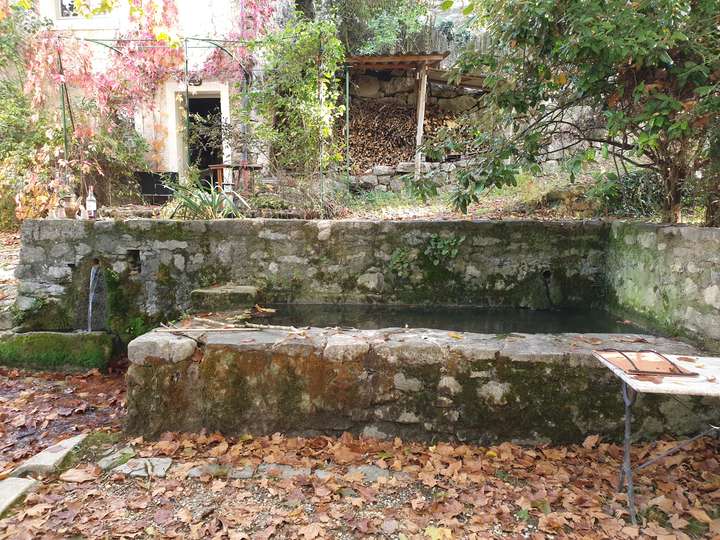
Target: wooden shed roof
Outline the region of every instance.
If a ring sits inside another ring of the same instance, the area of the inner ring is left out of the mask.
[[[351,56],[346,57],[346,63],[353,69],[360,69],[381,71],[388,70],[401,70],[418,69],[424,66],[430,67],[438,64],[449,55],[449,52],[433,52],[431,53],[396,55],[373,55]]]

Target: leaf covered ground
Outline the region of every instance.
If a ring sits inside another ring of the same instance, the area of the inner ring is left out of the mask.
[[[8,473],[21,461],[62,439],[98,428],[109,429],[119,429],[124,405],[125,385],[122,375],[103,375],[95,370],[84,374],[38,373],[0,367],[0,477]]]
[[[624,496],[615,491],[621,448],[591,435],[582,445],[522,447],[507,443],[488,448],[466,444],[430,444],[393,440],[359,439],[351,436],[298,438],[281,436],[225,438],[221,435],[167,434],[159,441],[111,441],[96,448],[82,450],[63,475],[46,478],[39,489],[0,523],[0,538],[213,538],[226,539],[406,538],[429,539],[472,538],[703,538],[720,534],[720,464],[716,455],[720,446],[715,439],[700,440],[690,448],[646,470],[636,479],[642,524],[635,528],[628,523]],[[166,478],[133,478],[114,472],[103,473],[95,464],[100,454],[129,444],[139,457],[170,457],[174,462]],[[264,464],[266,472],[248,479],[228,477],[228,472],[238,467],[253,469]],[[671,444],[665,441],[657,446],[635,446],[634,459],[640,459]],[[284,464],[304,473],[286,477]],[[189,477],[191,469],[204,467],[198,478]]]

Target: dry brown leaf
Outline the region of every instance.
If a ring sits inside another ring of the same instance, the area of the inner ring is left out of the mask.
[[[151,500],[149,495],[147,496],[139,497],[135,497],[129,500],[128,500],[127,504],[128,508],[135,510],[141,510],[147,508]]]
[[[669,521],[673,528],[676,529],[681,529],[685,528],[688,524],[688,521],[682,518],[677,514],[673,514],[675,515],[672,515]]]
[[[323,528],[320,524],[316,523],[311,523],[301,528],[297,531],[299,535],[306,540],[312,540],[322,536],[324,532]]]
[[[698,508],[692,508],[687,511],[694,518],[703,523],[709,524],[713,522],[713,519],[709,517],[705,510]]]
[[[76,468],[73,468],[66,471],[60,475],[60,480],[73,483],[82,483],[92,481],[96,479],[100,476],[100,469],[95,467],[80,467]]]
[[[227,441],[223,440],[209,451],[209,455],[213,457],[219,457],[225,454],[228,450],[229,446]]]
[[[345,445],[340,444],[333,450],[333,454],[335,459],[338,463],[347,463],[352,462],[360,458],[361,455],[353,451]]]
[[[591,449],[595,448],[598,444],[600,440],[600,436],[596,434],[594,435],[590,435],[586,437],[582,444],[582,446],[586,449]]]
[[[182,522],[186,524],[188,524],[192,522],[193,521],[192,514],[188,508],[184,507],[183,507],[176,513],[176,517]]]

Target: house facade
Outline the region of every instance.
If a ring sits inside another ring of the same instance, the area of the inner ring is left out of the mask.
[[[186,88],[185,77],[181,76],[167,79],[159,85],[152,104],[136,111],[134,121],[136,129],[148,142],[150,147],[149,163],[153,171],[160,173],[182,173],[188,164],[189,151],[186,136],[186,100],[191,113],[202,115],[219,112],[224,121],[230,118],[230,99],[235,83],[221,80],[192,77]],[[129,2],[120,2],[110,13],[88,17],[77,15],[73,0],[39,0],[38,8],[41,15],[51,21],[53,29],[66,35],[86,40],[99,40],[88,43],[92,50],[93,69],[101,71],[107,66],[111,55],[119,53],[107,46],[129,29]],[[174,0],[177,11],[177,27],[171,30],[182,39],[179,47],[187,48],[188,72],[194,73],[201,69],[207,59],[216,47],[212,44],[199,39],[223,39],[230,33],[235,9],[242,9],[242,3],[229,0]],[[233,160],[230,147],[225,144],[221,155],[215,156],[210,160],[229,163]]]

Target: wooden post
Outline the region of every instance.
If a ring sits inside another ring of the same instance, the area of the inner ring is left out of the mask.
[[[423,139],[424,121],[426,102],[427,76],[427,67],[424,63],[418,72],[420,76],[417,99],[417,124],[416,139],[415,162],[415,180],[420,176],[420,169],[423,158],[421,147]]]

